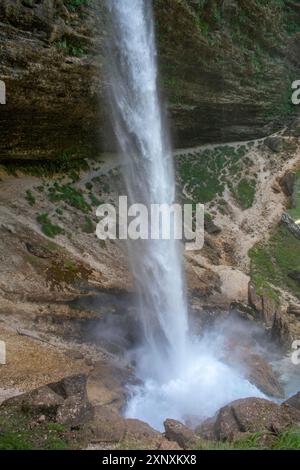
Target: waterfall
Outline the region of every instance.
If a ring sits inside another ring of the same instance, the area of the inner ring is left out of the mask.
[[[151,204],[173,204],[175,194],[175,187],[172,163],[172,155],[166,128],[163,121],[158,95],[156,53],[151,1],[137,0],[108,0],[107,4],[111,15],[111,34],[109,63],[110,70],[111,98],[115,129],[123,160],[124,176],[130,203],[142,203],[150,210]],[[187,316],[181,268],[181,256],[177,241],[172,240],[137,240],[128,242],[129,256],[136,289],[138,294],[142,323],[149,360],[147,367],[155,379],[162,371],[161,362],[168,362],[170,375],[173,368],[177,369],[185,347],[187,330]]]
[[[139,301],[139,311],[144,334],[143,346],[136,355],[137,374],[144,383],[131,391],[133,395],[126,411],[127,416],[143,419],[161,430],[163,421],[166,417],[181,419],[190,414],[211,415],[221,406],[232,399],[253,394],[255,388],[224,364],[215,359],[206,344],[188,336],[187,306],[182,271],[182,256],[177,242],[173,238],[169,240],[140,240],[128,241],[129,260]],[[109,77],[111,107],[114,127],[121,153],[123,174],[130,203],[140,203],[148,207],[152,204],[172,204],[175,196],[175,186],[171,152],[168,133],[160,106],[157,83],[156,51],[152,7],[151,0],[106,0],[110,31],[107,47],[107,70]]]

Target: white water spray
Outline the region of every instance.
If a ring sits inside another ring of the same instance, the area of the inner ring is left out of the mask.
[[[182,272],[180,248],[175,240],[149,240],[130,241],[128,245],[130,263],[139,299],[139,306],[144,334],[144,342],[136,357],[138,374],[145,385],[133,389],[133,396],[127,407],[126,415],[145,420],[160,430],[166,417],[181,419],[191,414],[203,417],[211,415],[221,406],[232,399],[253,395],[254,387],[216,359],[203,345],[188,337],[187,311]],[[131,203],[141,203],[149,207],[151,204],[174,203],[175,187],[170,146],[159,103],[155,43],[152,10],[152,2],[148,0],[106,0],[110,24],[110,39],[108,43],[108,67],[114,127],[124,162],[124,178]]]

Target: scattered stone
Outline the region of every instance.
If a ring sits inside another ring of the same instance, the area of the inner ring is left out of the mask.
[[[165,437],[171,441],[175,441],[181,448],[186,449],[190,448],[195,446],[199,440],[199,438],[196,433],[180,422],[172,419],[168,419],[164,422],[165,432]]]

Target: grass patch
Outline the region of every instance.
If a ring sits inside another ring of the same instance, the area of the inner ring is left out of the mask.
[[[213,200],[218,196],[221,201],[225,187],[229,188],[240,204],[244,208],[252,207],[255,197],[256,182],[254,178],[243,178],[244,171],[248,168],[251,161],[247,155],[250,149],[244,145],[236,147],[226,145],[210,149],[206,149],[202,152],[184,155],[180,155],[177,159],[176,165],[177,171],[181,184],[192,200],[196,202],[207,203]]]
[[[46,450],[63,450],[67,448],[66,432],[67,430],[65,426],[55,423],[33,425],[30,417],[17,416],[13,414],[9,414],[7,417],[0,419],[1,430],[0,435],[0,450],[33,450],[37,449]]]
[[[43,233],[47,236],[51,238],[55,238],[55,236],[66,233],[62,230],[64,229],[59,226],[54,224],[51,222],[47,213],[43,213],[38,215],[36,221],[41,225],[41,229]]]
[[[216,443],[208,441],[201,441],[195,450],[300,450],[300,428],[292,428],[285,431],[276,436],[270,433],[264,432],[254,433],[238,440],[232,443],[224,443],[220,442]],[[269,444],[266,444],[264,437],[270,437]]]
[[[296,271],[300,270],[300,241],[290,233],[286,226],[281,224],[274,232],[270,239],[267,243],[257,245],[248,252],[251,260],[251,277],[255,284],[259,289],[268,288],[272,289],[270,284],[283,288],[287,288],[292,293],[300,299],[300,288],[299,283],[288,276],[289,271]]]
[[[300,171],[298,171],[296,175],[296,180],[294,190],[293,201],[293,205],[294,207],[288,211],[289,215],[296,221],[300,220]]]
[[[82,193],[77,190],[73,187],[67,184],[61,185],[56,181],[50,189],[49,187],[49,192],[48,197],[50,201],[54,203],[58,202],[63,201],[69,205],[85,213],[92,211],[91,205],[87,203]]]
[[[256,181],[253,179],[243,178],[238,184],[235,193],[236,198],[242,208],[245,209],[251,208],[253,204],[255,199],[256,189]]]

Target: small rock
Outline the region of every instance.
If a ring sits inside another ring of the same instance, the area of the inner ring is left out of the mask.
[[[300,271],[296,271],[297,270],[293,271],[290,271],[288,274],[289,277],[294,280],[298,282],[299,284],[300,282]]]
[[[289,304],[288,308],[287,309],[287,313],[290,314],[294,315],[298,317],[299,316],[300,318],[300,305],[294,304]]]
[[[40,423],[41,423],[45,422],[46,418],[45,415],[41,415],[38,419],[37,421]]]
[[[31,243],[26,243],[26,248],[29,253],[37,257],[45,259],[49,258],[52,256],[50,251],[41,245],[34,245]]]
[[[295,173],[288,171],[279,181],[279,183],[284,192],[286,196],[291,197],[293,194],[296,177]]]
[[[199,440],[198,436],[190,429],[186,426],[180,422],[172,419],[167,419],[164,423],[165,431],[165,435],[168,440],[177,442],[180,447],[184,449],[187,449],[195,446]]]
[[[221,228],[216,225],[211,219],[205,219],[204,224],[205,231],[210,234],[216,235],[217,234],[221,233]]]
[[[276,153],[280,153],[283,149],[284,147],[284,142],[282,138],[280,137],[269,137],[265,139],[265,145],[271,150]]]

